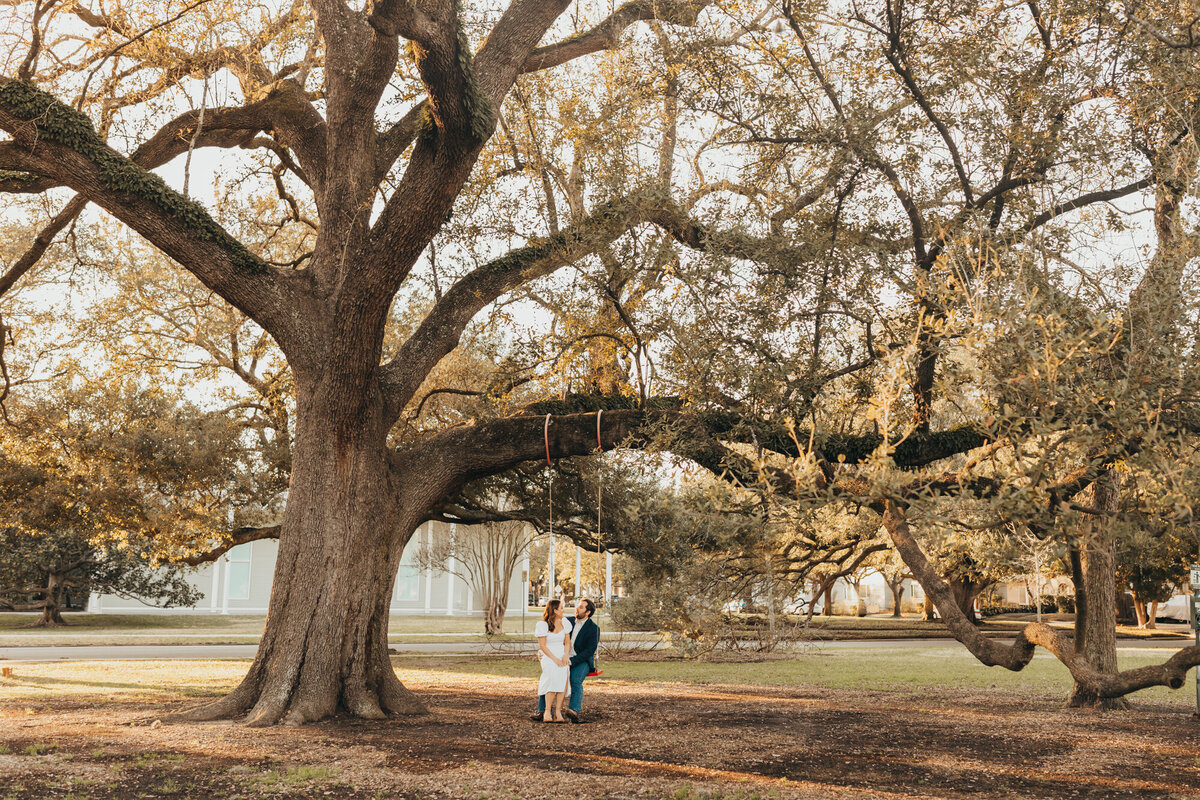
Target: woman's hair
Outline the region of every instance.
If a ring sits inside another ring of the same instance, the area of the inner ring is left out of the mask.
[[[561,606],[562,602],[560,599],[551,599],[546,606],[542,618],[546,622],[552,627],[553,627],[555,623],[554,616],[558,608]]]

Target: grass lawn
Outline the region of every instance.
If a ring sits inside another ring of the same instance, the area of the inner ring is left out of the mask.
[[[0,612],[0,647],[76,645],[165,644],[253,644],[259,640],[265,621],[264,615],[156,614],[91,614],[78,612],[66,614],[67,628],[30,628],[40,615],[34,613]],[[860,618],[849,616],[815,617],[809,626],[814,640],[952,638],[942,622],[910,617],[895,619],[885,614]],[[397,643],[428,641],[471,642],[484,640],[481,618],[442,616],[392,616],[390,623],[390,640]],[[985,633],[1009,637],[1032,619],[1032,614],[987,618],[981,627]],[[539,615],[532,610],[525,615],[509,615],[504,622],[505,636],[530,637]],[[1168,630],[1146,631],[1121,626],[1117,634],[1123,638],[1179,638],[1187,634]],[[602,629],[611,634],[615,627],[603,613],[596,618]],[[1070,615],[1054,615],[1053,625],[1070,626]],[[794,625],[804,618],[782,616]]]
[[[839,651],[814,649],[806,655],[754,662],[724,663],[676,661],[602,661],[603,682],[676,682],[700,685],[723,684],[783,687],[809,686],[830,689],[899,691],[911,694],[935,693],[951,686],[957,689],[991,689],[1043,697],[1057,704],[1068,694],[1072,683],[1068,671],[1057,659],[1041,650],[1020,673],[983,665],[956,643],[943,647],[881,646],[867,650]],[[447,660],[409,657],[396,660],[397,666],[461,674],[484,674],[535,679],[539,666],[530,659],[498,658],[478,658]],[[1121,670],[1165,661],[1175,649],[1128,649],[1118,650]],[[1190,681],[1185,688],[1175,692],[1160,686],[1137,693],[1136,698],[1193,707],[1195,702],[1194,686]]]
[[[960,645],[915,647],[900,644],[842,651],[813,648],[803,655],[759,661],[707,662],[672,660],[602,661],[603,677],[593,681],[616,685],[640,683],[671,683],[781,687],[807,686],[828,689],[899,691],[910,694],[941,691],[947,687],[1008,691],[1060,702],[1072,685],[1066,668],[1051,655],[1040,651],[1023,671],[1015,672],[981,665]],[[14,664],[14,678],[0,680],[0,702],[64,694],[115,693],[131,692],[145,696],[180,694],[190,696],[232,688],[243,675],[249,660],[128,661]],[[414,676],[492,676],[534,680],[540,668],[532,658],[504,656],[456,657],[405,656],[392,658],[397,669]],[[1184,689],[1172,691],[1160,686],[1136,694],[1136,698],[1189,707],[1196,701],[1191,680]],[[1119,668],[1126,669],[1165,661],[1172,649],[1120,649]]]
[[[168,644],[250,644],[258,642],[265,623],[265,615],[153,614],[91,614],[79,612],[65,614],[68,626],[55,628],[29,628],[41,615],[34,613],[0,612],[0,647],[73,645]],[[482,618],[439,616],[393,616],[390,621],[390,640],[394,642],[417,641],[484,641]],[[538,616],[529,611],[523,621],[520,614],[507,616],[504,625],[505,635],[521,637],[523,629],[531,637]],[[596,618],[603,628],[612,629],[607,617],[602,614]]]

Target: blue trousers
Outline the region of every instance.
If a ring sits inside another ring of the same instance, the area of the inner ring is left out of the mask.
[[[570,695],[568,699],[568,707],[577,713],[581,713],[582,709],[583,683],[591,668],[589,663],[585,662],[571,667],[569,673]],[[537,713],[544,714],[545,710],[545,695],[539,695]]]

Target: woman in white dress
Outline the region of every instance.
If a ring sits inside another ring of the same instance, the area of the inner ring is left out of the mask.
[[[541,669],[538,692],[546,698],[543,722],[566,723],[562,711],[564,696],[568,690],[570,639],[572,627],[570,622],[564,618],[564,611],[561,599],[553,599],[548,602],[541,621],[536,624],[535,631],[539,646]]]

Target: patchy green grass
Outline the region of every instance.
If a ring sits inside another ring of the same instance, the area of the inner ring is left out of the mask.
[[[337,776],[338,770],[331,768],[305,765],[284,770],[275,770],[267,772],[257,777],[254,782],[261,788],[268,791],[278,791],[318,784],[327,783]]]
[[[41,616],[35,613],[5,612],[0,614],[0,632],[51,636],[57,633],[74,632],[131,632],[168,630],[177,631],[229,630],[257,634],[261,632],[265,619],[264,615],[153,614],[92,614],[77,612],[64,614],[68,627],[50,628],[28,628],[30,624]]]
[[[808,653],[792,657],[748,662],[642,661],[602,661],[603,680],[627,682],[675,682],[693,684],[728,684],[770,686],[809,686],[833,689],[902,690],[911,693],[931,692],[948,687],[972,689],[1002,689],[1060,699],[1068,693],[1072,682],[1065,667],[1050,654],[1040,651],[1023,671],[1015,672],[982,665],[961,646],[955,643],[942,646],[907,646],[900,644],[841,650],[817,648]],[[489,674],[536,679],[539,664],[528,658],[482,658],[446,660],[408,658],[395,660],[398,667],[470,674]],[[1123,669],[1164,662],[1174,650],[1119,648],[1119,666]],[[1195,700],[1190,679],[1186,688],[1174,692],[1161,686],[1137,693],[1136,697],[1189,705]]]

